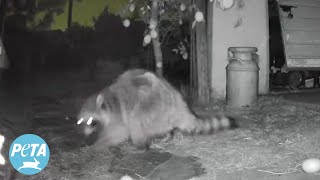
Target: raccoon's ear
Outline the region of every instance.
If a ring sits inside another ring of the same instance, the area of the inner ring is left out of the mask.
[[[102,108],[104,104],[104,96],[101,94],[100,93],[97,97],[96,101],[96,105],[98,108]]]
[[[139,77],[144,77],[146,79],[152,84],[156,83],[156,82],[158,78],[154,73],[149,72],[145,72],[144,74]]]
[[[132,80],[134,86],[139,87],[152,87],[155,82],[157,77],[152,73],[150,72],[146,72],[143,74],[138,76]]]

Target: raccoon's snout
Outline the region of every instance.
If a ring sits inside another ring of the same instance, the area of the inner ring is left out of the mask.
[[[84,134],[85,136],[89,136],[96,130],[94,128],[90,127],[85,127],[84,130]]]
[[[99,131],[101,128],[101,126],[98,120],[95,119],[94,118],[90,124],[85,123],[87,124],[84,124],[85,128],[84,126],[84,134],[87,136],[89,136],[94,133]]]

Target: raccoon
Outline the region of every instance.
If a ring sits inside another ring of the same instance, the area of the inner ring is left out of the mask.
[[[97,139],[96,144],[106,144],[109,146],[117,145],[128,140],[138,149],[149,149],[151,139],[155,137],[167,134],[177,130],[191,134],[210,134],[218,130],[238,128],[237,122],[233,118],[225,116],[215,116],[208,118],[201,117],[195,114],[189,107],[180,93],[163,78],[149,71],[142,69],[133,69],[125,72],[121,75],[109,86],[101,90],[99,94],[92,97],[88,101],[83,107],[79,116],[86,123],[91,125],[85,125],[85,134],[88,135],[95,131],[100,131]],[[95,125],[90,123],[96,121]]]
[[[100,142],[104,137],[108,140],[104,140],[110,144],[119,144],[112,141],[120,141],[122,135],[123,136],[125,137],[120,143],[127,140],[128,135],[126,134],[127,132],[124,125],[121,121],[116,121],[112,122],[108,125],[104,124],[104,120],[101,117],[99,110],[96,106],[96,100],[98,96],[99,95],[93,95],[86,99],[86,100],[83,104],[79,113],[78,112],[77,120],[78,118],[77,124],[81,127],[77,127],[81,134],[85,135],[84,144],[85,145],[91,145],[95,142],[100,138]],[[104,136],[100,136],[102,132],[104,132]]]

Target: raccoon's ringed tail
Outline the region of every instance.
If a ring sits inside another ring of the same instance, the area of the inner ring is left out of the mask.
[[[221,127],[225,129],[228,128],[232,127],[231,126],[230,119],[229,118],[224,116],[225,117],[221,117],[220,122]]]
[[[235,120],[232,118],[224,116],[220,117],[212,117],[208,119],[196,119],[195,124],[193,131],[191,134],[210,134],[220,130],[232,129],[238,127]]]

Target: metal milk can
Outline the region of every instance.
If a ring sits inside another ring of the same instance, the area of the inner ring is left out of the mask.
[[[259,50],[254,47],[228,47],[228,53],[231,54],[229,58],[229,63],[226,68],[226,75],[227,79],[226,83],[226,96],[227,104],[231,106],[238,107],[243,107],[252,105],[258,98],[259,71],[259,67],[253,56]]]

